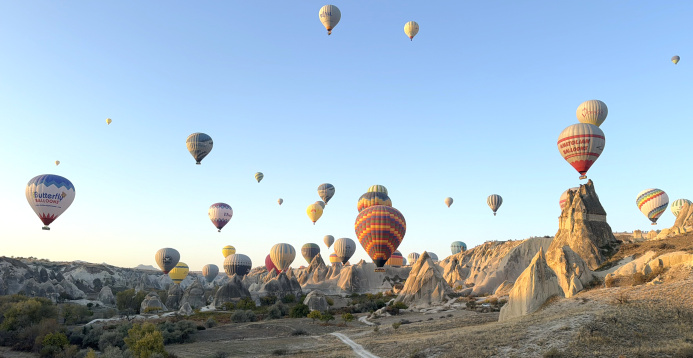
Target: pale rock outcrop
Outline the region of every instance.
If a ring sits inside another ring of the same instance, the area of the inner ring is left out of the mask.
[[[207,305],[205,295],[205,290],[203,285],[198,281],[194,281],[185,291],[182,298],[180,302],[181,307],[188,305],[193,309],[197,309]]]
[[[411,269],[409,276],[404,284],[404,287],[396,298],[395,302],[402,302],[409,306],[424,306],[439,305],[445,303],[449,298],[452,290],[426,251],[419,258],[415,265]]]
[[[276,278],[279,274],[278,274],[276,269],[273,268],[272,270],[263,276],[262,280],[265,284],[266,283]]]
[[[326,312],[329,307],[324,293],[318,290],[316,290],[309,293],[306,297],[303,303],[308,306],[311,311],[316,310],[322,312]]]
[[[510,292],[508,303],[501,308],[499,319],[500,322],[535,312],[551,297],[556,296],[563,296],[563,290],[559,284],[557,275],[548,267],[543,250],[540,250],[526,269],[518,278]]]
[[[181,301],[183,297],[184,293],[183,289],[179,285],[175,284],[171,284],[169,288],[167,297],[166,301],[166,305],[169,309],[174,310],[178,310],[181,306]]]
[[[493,295],[498,297],[510,295],[509,294],[512,289],[514,285],[514,282],[504,281],[496,290]]]
[[[634,230],[633,233],[633,239],[636,240],[641,240],[643,239],[643,235],[641,230]]]
[[[463,270],[462,266],[459,265],[457,258],[452,257],[449,262],[444,268],[443,276],[447,283],[453,288],[460,286],[464,286],[464,281],[470,270]]]
[[[140,308],[140,313],[147,313],[163,311],[168,311],[167,307],[163,304],[159,297],[159,295],[155,292],[151,292],[146,295],[144,300],[142,302]]]
[[[279,298],[289,295],[293,295],[299,298],[302,294],[302,289],[295,276],[289,277],[287,273],[282,272],[274,278],[263,284],[255,285],[252,288],[254,289],[250,292],[255,296],[275,296]]]
[[[662,230],[657,237],[659,239],[667,237],[667,236],[672,237],[691,232],[691,228],[693,225],[693,205],[685,203],[679,211],[678,215],[673,226],[664,234],[665,230]]]
[[[212,305],[218,308],[222,307],[224,303],[229,302],[236,301],[242,298],[250,297],[250,293],[246,287],[244,287],[241,277],[233,275],[227,282],[218,289],[213,300]]]
[[[638,272],[642,272],[648,264],[656,255],[656,253],[652,251],[648,251],[640,257],[629,262],[625,263],[612,272],[614,276],[630,276]]]
[[[178,312],[179,315],[188,316],[192,315],[194,313],[193,309],[189,303],[187,302],[186,302],[182,304],[181,307]]]
[[[546,256],[548,265],[554,272],[557,276],[558,282],[563,291],[565,297],[572,297],[583,289],[589,282],[593,280],[594,276],[584,260],[567,245],[566,246],[553,248]]]
[[[657,238],[658,234],[659,233],[655,230],[652,230],[648,232],[647,237],[648,240],[655,240]]]
[[[115,305],[116,301],[111,289],[107,286],[104,286],[100,291],[97,297],[97,299],[105,305],[109,305],[110,306]]]

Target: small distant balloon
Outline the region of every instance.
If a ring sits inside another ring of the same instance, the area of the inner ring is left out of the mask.
[[[55,164],[57,167],[60,163],[60,161],[58,160],[57,161],[56,159]]]
[[[260,182],[264,177],[264,174],[262,172],[259,172],[255,173],[255,179],[256,179],[259,184]]]
[[[386,187],[382,185],[371,185],[367,191],[367,192],[371,192],[384,193],[385,195],[389,195]]]
[[[501,196],[496,194],[492,194],[487,198],[487,202],[488,206],[492,209],[494,216],[496,216],[496,213],[499,208],[502,204],[503,201]]]
[[[107,118],[106,121],[107,125],[110,125],[112,123],[112,119],[111,118]]]
[[[174,268],[169,272],[169,276],[175,284],[179,285],[187,276],[189,271],[189,269],[188,265],[182,262],[178,262]]]
[[[341,18],[341,12],[336,6],[332,5],[324,5],[319,12],[319,19],[326,29],[330,36],[333,29],[339,22]]]
[[[335,253],[339,261],[344,264],[352,257],[355,252],[356,248],[355,242],[349,238],[340,238],[335,242],[334,247]]]
[[[219,272],[219,269],[217,265],[212,264],[208,264],[203,267],[202,272],[202,273],[206,280],[210,283],[214,281],[214,280],[217,276]]]
[[[673,56],[671,59],[671,60],[675,65],[678,64],[679,60],[680,62],[680,57],[678,56]]]
[[[308,206],[307,210],[307,214],[310,219],[313,223],[315,226],[316,221],[322,216],[323,212],[323,211],[322,207],[318,204],[312,204]]]
[[[576,111],[576,115],[579,122],[584,123],[595,125],[599,127],[605,120],[608,114],[608,109],[605,103],[599,100],[588,100],[579,105]]]
[[[235,247],[231,245],[228,245],[222,248],[222,253],[225,259],[228,256],[236,253],[236,251]]]
[[[444,201],[448,208],[449,207],[453,204],[453,198],[449,197],[446,197]]]
[[[330,235],[326,235],[323,240],[328,249],[330,248],[330,247],[334,242],[335,241],[334,236]]]
[[[337,264],[341,264],[341,262],[336,253],[335,254],[334,252],[330,254],[329,259],[330,263],[333,265]]]
[[[172,248],[162,248],[155,253],[155,261],[164,274],[168,274],[172,269],[176,267],[180,259],[180,255],[178,251]]]
[[[410,265],[414,265],[416,263],[420,256],[421,255],[415,252],[411,252],[408,256],[408,258]]]
[[[413,37],[415,37],[419,31],[419,26],[417,22],[413,21],[408,21],[404,26],[404,31],[406,35],[411,39],[409,40],[413,40]]]
[[[50,230],[49,225],[63,213],[64,213],[74,200],[75,196],[75,188],[69,180],[61,176],[49,174],[44,174],[32,178],[28,183],[25,189],[25,195],[28,202],[31,207],[43,223],[42,230]]]
[[[668,205],[669,201],[668,195],[660,189],[653,188],[644,190],[637,195],[636,199],[636,203],[641,212],[652,222],[652,225],[656,225],[658,219],[665,211]]]
[[[279,198],[277,201],[279,205],[282,205],[283,203],[284,202],[282,198]]]
[[[194,133],[189,135],[186,141],[186,145],[188,150],[193,157],[196,161],[196,164],[201,164],[201,162],[211,151],[213,147],[213,142],[212,138],[208,135],[204,133]]]
[[[210,219],[214,225],[218,230],[219,233],[223,227],[229,222],[233,215],[233,211],[231,207],[227,204],[223,203],[216,203],[212,204],[208,210],[208,215]]]
[[[322,200],[326,204],[328,204],[329,200],[334,196],[335,192],[335,188],[332,184],[326,183],[322,184],[318,187],[318,193]]]

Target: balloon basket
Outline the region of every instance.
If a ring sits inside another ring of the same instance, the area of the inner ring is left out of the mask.
[[[196,165],[201,165],[201,163],[199,162],[197,162]]]
[[[587,176],[586,175],[582,175],[578,178],[581,180],[587,179]]]
[[[496,216],[497,215],[494,211],[493,215]]]
[[[376,267],[374,271],[375,272],[384,272],[386,271],[385,268],[380,268]]]
[[[42,230],[50,230],[50,227],[46,226],[44,226],[43,225]]]
[[[654,222],[650,225],[658,225],[656,224],[658,223]]]

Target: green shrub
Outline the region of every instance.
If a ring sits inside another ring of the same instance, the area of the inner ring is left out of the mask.
[[[334,304],[334,300],[332,298],[328,297],[326,297],[326,301],[329,306],[333,306]]]
[[[300,318],[305,317],[309,314],[310,310],[308,306],[302,303],[298,303],[298,304],[291,308],[289,314],[290,318]]]
[[[265,296],[260,298],[261,304],[262,305],[267,306],[275,304],[277,301],[277,297],[275,296]]]
[[[38,323],[45,319],[57,318],[57,308],[48,298],[30,298],[6,304],[2,306],[1,310],[4,318],[2,323],[0,329],[7,331],[16,331]]]
[[[164,344],[179,343],[187,343],[195,341],[193,336],[197,331],[197,325],[195,322],[188,320],[183,320],[176,322],[166,321],[159,323],[157,327],[162,333]]]
[[[543,353],[543,358],[561,358],[565,356],[562,352],[561,352],[555,347],[554,347],[549,350]]]
[[[124,340],[127,346],[134,356],[140,358],[152,358],[156,353],[166,358],[167,354],[164,348],[164,340],[162,334],[153,323],[145,323],[143,324],[134,324],[128,332],[128,336]]]
[[[248,297],[245,297],[240,300],[236,303],[235,308],[238,310],[253,310],[257,308],[255,301]]]
[[[392,306],[399,309],[407,309],[408,307],[407,305],[402,302],[395,302]]]
[[[253,322],[257,320],[257,318],[254,312],[250,310],[237,310],[232,314],[231,319],[234,323]]]
[[[216,320],[212,317],[211,317],[207,319],[205,323],[205,327],[210,328],[212,328],[216,326],[217,324]]]
[[[289,306],[279,301],[274,304],[273,307],[277,307],[280,311],[282,316],[289,314],[290,311]]]
[[[267,318],[270,319],[280,319],[282,316],[281,310],[277,307],[273,305],[273,306],[270,307],[267,314]]]
[[[308,335],[308,334],[305,330],[301,329],[297,329],[293,331],[292,331],[291,335],[294,336]]]
[[[232,302],[225,302],[222,307],[223,307],[223,309],[227,311],[231,311],[235,309],[235,304]]]
[[[146,296],[146,293],[143,291],[135,292],[135,289],[129,289],[124,291],[116,293],[116,306],[121,312],[125,312],[129,314],[138,313],[142,302]]]
[[[53,333],[49,333],[45,335],[41,343],[42,347],[40,353],[41,357],[55,357],[62,353],[69,344],[67,337],[64,333],[60,332],[55,332]]]
[[[475,300],[468,300],[466,304],[467,309],[474,310],[476,309],[477,304]]]
[[[314,310],[313,311],[309,311],[311,312],[306,316],[314,321],[313,322],[322,318],[322,314],[320,311]]]
[[[329,313],[323,313],[325,314],[321,314],[320,320],[326,323],[330,323],[328,322],[335,319],[333,315]]]
[[[292,294],[288,294],[284,296],[283,296],[281,300],[284,303],[292,303],[296,301],[296,296]]]
[[[350,313],[346,313],[342,314],[342,320],[343,320],[345,324],[354,320],[356,318]]]
[[[396,330],[401,326],[401,322],[394,322],[393,324],[392,322],[392,327]]]
[[[103,333],[100,337],[98,341],[98,346],[99,350],[103,352],[108,347],[114,346],[120,348],[124,347],[125,343],[124,340],[124,336],[121,332],[117,331],[109,331]]]

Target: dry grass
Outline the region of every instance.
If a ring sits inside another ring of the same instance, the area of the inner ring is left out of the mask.
[[[663,240],[656,240],[633,243],[625,243],[620,246],[618,251],[608,260],[602,264],[598,270],[605,269],[613,266],[619,261],[630,256],[637,258],[649,251],[653,251],[659,255],[676,251],[693,252],[693,233],[688,233],[683,235]]]

